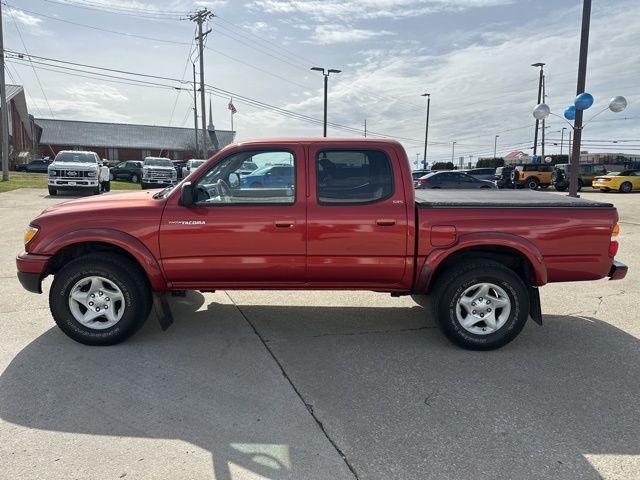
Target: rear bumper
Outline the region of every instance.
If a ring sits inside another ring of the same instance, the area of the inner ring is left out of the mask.
[[[625,277],[629,268],[624,264],[618,261],[614,261],[609,272],[607,276],[608,276],[610,280],[619,280],[625,278]]]
[[[46,268],[49,256],[31,254],[24,252],[17,256],[16,262],[18,273],[17,272],[18,279],[23,287],[28,291],[35,293],[42,293],[41,286],[42,279],[45,275]]]

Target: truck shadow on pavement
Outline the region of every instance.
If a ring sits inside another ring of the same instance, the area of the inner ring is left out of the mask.
[[[53,327],[24,348],[0,376],[0,418],[28,428],[84,434],[184,440],[211,452],[216,480],[232,479],[234,465],[268,478],[346,478],[350,475],[257,337],[254,328],[276,357],[302,398],[362,478],[598,478],[598,472],[589,455],[612,454],[640,455],[640,383],[640,351],[638,339],[606,323],[593,318],[545,316],[545,328],[528,325],[518,340],[496,352],[468,352],[449,345],[420,308],[372,308],[277,306],[241,306],[213,303],[202,309],[199,294],[175,306],[176,324],[163,334],[152,317],[141,333],[122,345],[95,349],[74,343]],[[131,451],[132,465],[139,455]]]

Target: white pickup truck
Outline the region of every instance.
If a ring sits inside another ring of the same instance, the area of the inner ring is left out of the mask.
[[[100,194],[99,181],[100,159],[95,152],[87,151],[60,151],[56,156],[54,160],[48,167],[48,189],[50,195],[57,195],[58,190],[91,190],[93,194]]]

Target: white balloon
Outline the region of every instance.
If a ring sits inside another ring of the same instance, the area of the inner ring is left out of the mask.
[[[614,97],[610,100],[609,109],[613,112],[617,113],[621,112],[625,110],[627,106],[627,100],[622,96],[617,96],[615,97]]]
[[[533,111],[533,116],[538,120],[543,120],[547,118],[550,114],[550,110],[549,106],[543,103],[542,103],[538,105],[537,105]]]

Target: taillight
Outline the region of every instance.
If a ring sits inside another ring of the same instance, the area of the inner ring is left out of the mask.
[[[608,252],[609,257],[614,258],[618,251],[619,246],[619,242],[617,241],[617,237],[619,234],[620,228],[618,224],[615,224],[612,230],[611,234],[611,238],[609,247]]]
[[[424,179],[419,179],[418,182],[419,185],[422,186],[426,185],[427,183],[428,182]]]

